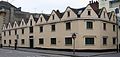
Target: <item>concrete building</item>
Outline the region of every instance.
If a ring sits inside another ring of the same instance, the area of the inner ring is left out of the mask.
[[[19,41],[18,42],[18,47],[22,47],[39,48],[57,49],[73,49],[73,40],[71,37],[72,33],[77,33],[77,35],[75,41],[75,49],[80,50],[112,50],[116,49],[116,22],[115,13],[113,12],[107,12],[106,8],[104,7],[100,9],[99,10],[99,6],[98,2],[92,2],[85,7],[77,9],[69,7],[67,7],[65,11],[61,13],[59,10],[54,10],[50,13],[52,14],[45,14],[43,13],[37,16],[37,19],[34,15],[30,15],[29,19],[24,19],[26,18],[21,19],[21,22],[14,21],[14,23],[10,23],[9,21],[8,25],[4,24],[3,26],[2,37],[2,42],[3,46],[10,46],[14,47],[15,45],[15,40]]]

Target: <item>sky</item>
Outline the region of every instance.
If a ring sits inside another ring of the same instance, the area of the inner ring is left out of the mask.
[[[34,13],[48,13],[49,14],[53,11],[51,10],[55,10],[59,9],[61,11],[59,12],[64,12],[67,7],[69,6],[73,8],[81,8],[86,6],[88,6],[86,5],[90,3],[88,2],[92,0],[2,0],[5,1],[7,1],[17,7],[22,7],[22,11],[24,11]],[[93,1],[97,1],[95,0],[93,0]]]

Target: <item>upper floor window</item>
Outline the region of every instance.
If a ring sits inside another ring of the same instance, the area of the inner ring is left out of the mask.
[[[43,32],[43,26],[40,26],[40,32]]]
[[[39,39],[39,44],[44,44],[44,39],[42,38]]]
[[[55,31],[55,25],[51,25],[51,31]]]
[[[29,27],[29,32],[32,33],[33,33],[33,27]]]
[[[24,34],[24,28],[20,29],[22,30],[22,34]]]
[[[11,35],[11,30],[9,30],[9,35]]]
[[[17,29],[15,29],[15,35],[17,35]]]
[[[103,29],[106,30],[106,23],[103,23]]]
[[[54,21],[55,16],[53,13],[52,18]]]
[[[70,30],[71,28],[71,24],[72,23],[68,22],[66,24],[66,30]]]
[[[91,13],[91,9],[88,9],[88,14],[90,17]]]
[[[70,17],[70,11],[67,11],[67,17]]]
[[[116,27],[115,29],[115,25],[113,25],[113,31],[115,31]]]
[[[56,38],[51,38],[51,44],[54,44],[55,46],[56,42]]]
[[[32,26],[32,20],[30,20],[30,26]]]
[[[87,21],[86,24],[87,22],[86,27],[88,29],[93,29],[93,22],[91,21]]]

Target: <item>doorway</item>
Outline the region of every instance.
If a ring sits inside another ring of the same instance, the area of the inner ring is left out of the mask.
[[[30,48],[33,48],[34,46],[34,40],[33,39],[29,39]]]

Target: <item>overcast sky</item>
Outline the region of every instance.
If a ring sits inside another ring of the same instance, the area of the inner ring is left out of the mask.
[[[66,7],[69,6],[73,8],[79,8],[84,7],[88,4],[90,0],[4,0],[2,1],[7,1],[11,3],[15,6],[18,7],[22,7],[22,11],[25,11],[35,13],[42,13],[40,12],[45,13],[52,13],[50,12],[54,9],[55,10],[59,9],[61,13],[62,12],[65,11]],[[95,1],[97,0],[93,0]]]

